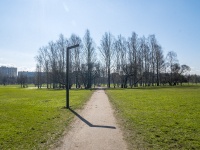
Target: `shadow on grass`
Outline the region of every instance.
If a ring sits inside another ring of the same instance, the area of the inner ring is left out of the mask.
[[[90,127],[104,128],[112,129],[116,129],[116,127],[112,126],[96,125],[94,125],[87,120],[81,116],[76,112],[70,108],[68,109],[74,114],[82,121],[88,125]]]

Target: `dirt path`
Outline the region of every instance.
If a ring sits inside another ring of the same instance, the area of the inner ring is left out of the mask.
[[[125,141],[123,139],[122,133],[119,127],[113,114],[114,113],[108,99],[107,95],[106,95],[104,90],[98,90],[93,93],[93,94],[91,98],[87,104],[82,112],[78,113],[71,109],[71,112],[75,114],[76,118],[73,124],[71,129],[64,137],[60,146],[55,149],[59,150],[126,150],[127,148]]]

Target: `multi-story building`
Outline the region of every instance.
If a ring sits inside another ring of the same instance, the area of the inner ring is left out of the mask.
[[[30,84],[35,83],[35,79],[37,74],[36,73],[36,72],[21,71],[19,71],[18,74],[18,81],[22,81],[28,83],[26,84]]]
[[[17,68],[13,67],[11,67],[1,66],[0,69],[0,74],[1,76],[10,77],[17,77]]]
[[[29,78],[31,77],[35,77],[36,76],[36,72],[32,72],[24,71],[19,71],[18,73],[18,77],[23,76],[25,76]]]

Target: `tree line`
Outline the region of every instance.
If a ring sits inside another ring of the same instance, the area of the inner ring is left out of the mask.
[[[121,35],[114,37],[110,32],[105,32],[101,39],[99,46],[96,46],[90,34],[90,30],[86,30],[84,37],[80,38],[78,35],[72,34],[70,38],[66,38],[61,34],[58,40],[54,42],[52,41],[39,49],[38,54],[35,58],[37,63],[36,68],[37,75],[36,82],[39,88],[42,84],[46,84],[47,88],[65,88],[66,72],[66,48],[79,43],[79,47],[69,50],[70,57],[69,66],[70,84],[70,89],[73,85],[77,88],[85,88],[87,89],[104,84],[110,89],[111,86],[125,88],[129,87],[146,86],[175,85],[190,81],[186,73],[190,71],[190,67],[185,64],[181,65],[178,61],[177,54],[173,51],[169,51],[165,57],[161,46],[155,36],[156,35],[150,35],[147,37],[140,37],[133,31],[130,37],[126,38]]]

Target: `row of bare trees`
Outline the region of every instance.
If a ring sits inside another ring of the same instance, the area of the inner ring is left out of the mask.
[[[38,85],[41,85],[41,83],[46,83],[48,89],[49,88],[64,88],[65,86],[66,74],[66,47],[70,46],[71,45],[79,44],[80,46],[72,50],[70,50],[70,62],[69,66],[70,74],[70,87],[74,84],[75,84],[77,89],[83,86],[86,88],[91,88],[92,84],[92,81],[96,78],[98,69],[99,69],[99,64],[97,64],[94,43],[92,38],[91,38],[89,30],[87,30],[83,39],[83,40],[78,36],[74,34],[73,33],[69,39],[63,38],[65,37],[61,34],[57,42],[49,42],[49,44],[39,49],[39,53],[36,57],[37,62],[37,66],[36,69],[38,73],[37,77]],[[45,72],[45,78],[42,77],[42,72]]]
[[[90,34],[89,30],[86,30],[83,39],[73,33],[70,38],[66,39],[62,34],[56,42],[51,42],[46,46],[40,48],[37,57],[36,55],[37,65],[37,82],[38,86],[45,82],[48,88],[65,88],[66,68],[66,47],[79,44],[80,46],[70,51],[70,88],[73,84],[77,88],[90,88],[94,85],[106,84],[109,89],[112,83],[114,87],[118,86],[123,88],[130,87],[157,85],[158,87],[160,84],[165,85],[165,84],[174,85],[185,82],[187,80],[184,75],[190,70],[190,67],[186,65],[179,65],[176,53],[172,51],[168,52],[167,56],[165,57],[161,46],[156,39],[155,35],[151,35],[146,38],[144,37],[139,38],[137,34],[134,31],[131,36],[127,38],[120,35],[115,38],[111,33],[107,32],[103,35],[99,45],[97,48]],[[45,74],[45,78],[41,76]]]

